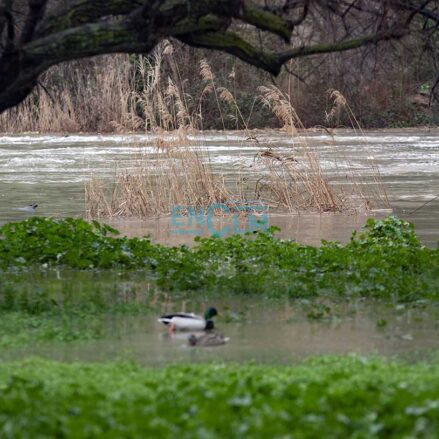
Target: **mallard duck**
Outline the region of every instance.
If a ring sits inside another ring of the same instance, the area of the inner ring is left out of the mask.
[[[214,328],[214,323],[211,319],[218,314],[216,308],[210,306],[205,313],[204,317],[191,313],[183,313],[183,312],[161,316],[158,321],[168,326],[170,334],[171,333],[176,330],[183,331],[201,331],[210,330]]]
[[[210,347],[222,345],[226,343],[230,339],[222,334],[211,332],[198,336],[194,335],[196,334],[191,334],[188,338],[188,342],[190,346],[199,346]]]

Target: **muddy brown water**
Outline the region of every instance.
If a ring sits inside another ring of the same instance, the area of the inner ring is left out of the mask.
[[[74,135],[66,136],[44,135],[0,136],[0,222],[26,218],[28,214],[13,209],[32,203],[38,204],[37,214],[48,216],[84,215],[84,182],[89,179],[91,174],[109,181],[114,179],[115,171],[135,167],[139,149],[146,156],[154,150],[143,145],[154,137],[150,135]],[[330,174],[337,167],[338,171],[345,166],[359,175],[368,176],[370,159],[378,168],[395,214],[415,222],[417,232],[427,246],[436,246],[439,239],[438,217],[439,207],[439,172],[439,130],[412,129],[406,130],[368,131],[360,135],[351,131],[338,131],[333,137],[321,132],[308,132],[307,141],[320,154],[322,166]],[[225,175],[250,170],[258,151],[269,146],[275,149],[300,148],[300,141],[296,142],[284,133],[275,131],[257,132],[258,144],[248,143],[246,133],[222,132],[205,133],[191,136],[193,142],[208,152],[214,168]],[[366,213],[360,212],[355,214],[275,214],[269,216],[269,224],[281,227],[281,236],[293,238],[304,244],[318,245],[321,239],[347,241],[353,229],[359,229],[365,222]],[[214,230],[228,230],[230,234],[237,230],[231,219],[215,219],[210,230],[206,223],[183,234],[184,225],[178,227],[177,233],[170,217],[149,220],[119,219],[108,221],[128,235],[151,235],[153,240],[168,244],[191,243],[195,235],[209,235]],[[379,217],[387,215],[390,211],[378,210],[371,215]],[[246,229],[244,223],[239,229]]]
[[[410,358],[420,358],[439,348],[438,312],[434,306],[406,308],[401,305],[366,301],[359,301],[337,305],[331,304],[328,316],[315,320],[309,318],[307,306],[293,302],[273,302],[258,298],[221,297],[214,304],[224,311],[218,320],[218,328],[230,338],[230,343],[218,348],[196,349],[187,347],[186,336],[169,338],[156,319],[160,312],[177,311],[182,309],[201,311],[208,303],[201,298],[185,304],[177,301],[161,305],[156,314],[150,313],[141,316],[109,317],[107,323],[111,336],[101,340],[37,345],[31,348],[2,350],[0,358],[9,359],[32,355],[40,355],[65,361],[82,360],[135,359],[147,365],[161,365],[175,362],[198,361],[255,361],[273,363],[286,363],[314,354],[341,354],[348,353],[398,355]],[[108,180],[114,178],[115,169],[124,169],[134,165],[133,153],[151,136],[115,135],[39,136],[0,136],[0,223],[28,218],[29,214],[14,209],[30,203],[37,203],[39,215],[60,217],[84,214],[84,182],[93,174]],[[326,133],[309,133],[309,140],[320,153],[324,167],[330,171],[334,164],[333,147],[328,147],[328,141],[335,141],[340,152],[358,170],[367,172],[366,159],[372,157],[378,167],[387,191],[394,213],[415,223],[417,233],[427,246],[436,246],[439,239],[439,199],[434,199],[439,193],[439,130],[406,130],[402,131],[369,131],[361,136],[349,131],[338,132],[332,140]],[[282,230],[279,236],[291,238],[306,244],[318,245],[321,239],[347,241],[353,230],[361,228],[370,214],[360,213],[354,214],[278,214],[269,216],[269,225],[278,225]],[[209,151],[212,162],[218,171],[234,173],[237,166],[253,161],[258,148],[247,144],[245,133],[202,133],[193,139]],[[112,224],[128,235],[151,235],[152,240],[168,244],[191,243],[195,234],[208,235],[210,231],[205,223],[194,233],[176,232],[171,217],[146,220],[137,219],[113,220]],[[263,132],[258,134],[261,143],[282,147],[290,139],[280,132]],[[233,225],[228,218],[214,219],[213,226],[219,230],[227,226],[233,232]],[[371,214],[377,217],[386,216],[390,211],[382,210]]]
[[[208,300],[192,299],[184,301],[168,301],[159,306],[156,311],[139,316],[108,316],[104,326],[108,335],[100,340],[43,343],[24,348],[2,349],[0,359],[8,360],[33,356],[40,356],[61,361],[102,361],[133,360],[149,366],[158,366],[184,362],[246,362],[251,361],[270,364],[287,364],[296,362],[311,355],[340,354],[382,355],[401,358],[411,361],[427,359],[439,349],[439,308],[422,305],[417,307],[379,302],[357,300],[349,302],[326,302],[326,316],[316,319],[312,311],[318,310],[322,303],[307,303],[303,301],[276,301],[258,298],[235,297],[212,298]],[[187,346],[188,333],[179,333],[169,336],[164,326],[156,321],[161,313],[175,310],[200,311],[212,303],[218,307],[220,314],[216,321],[217,331],[231,338],[226,345],[207,348]]]

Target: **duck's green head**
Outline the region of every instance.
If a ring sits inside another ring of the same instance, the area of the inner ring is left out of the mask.
[[[205,313],[205,320],[209,320],[218,314],[217,309],[214,307],[209,307]]]

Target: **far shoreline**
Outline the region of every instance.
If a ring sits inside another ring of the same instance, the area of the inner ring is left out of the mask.
[[[219,134],[219,133],[240,135],[257,134],[265,134],[269,133],[290,135],[287,129],[280,128],[256,128],[245,130],[204,130],[184,129],[169,131],[131,131],[87,132],[83,131],[75,132],[37,131],[9,132],[0,132],[0,138],[5,137],[36,136],[55,136],[59,137],[82,136],[149,136],[157,137],[177,134],[186,135]],[[341,135],[349,133],[354,133],[360,137],[364,133],[386,133],[390,134],[395,133],[428,133],[439,134],[439,125],[437,126],[416,126],[396,128],[395,127],[377,128],[352,128],[346,127],[328,128],[319,126],[295,130],[292,136],[299,135],[310,135],[318,133],[325,133],[329,135]]]

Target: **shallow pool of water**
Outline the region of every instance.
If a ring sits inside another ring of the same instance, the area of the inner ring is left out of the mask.
[[[176,294],[162,295],[150,290],[145,282],[121,280],[117,285],[104,275],[95,278],[94,285],[99,285],[100,290],[115,290],[117,300],[141,300],[145,305],[145,311],[138,314],[107,314],[104,318],[104,338],[96,340],[65,342],[40,342],[20,348],[3,348],[0,353],[0,360],[17,359],[35,355],[62,361],[88,361],[133,360],[152,366],[176,363],[208,361],[218,362],[223,361],[242,362],[253,361],[265,363],[290,363],[312,355],[353,353],[365,355],[375,355],[396,356],[411,360],[426,358],[439,349],[439,306],[428,302],[408,305],[379,301],[359,299],[341,300],[271,300],[258,297],[197,294],[196,298]],[[219,316],[215,318],[216,330],[231,339],[226,345],[215,347],[189,347],[187,339],[190,333],[176,333],[170,336],[165,327],[156,320],[162,314],[179,311],[202,313],[211,304],[218,308]],[[74,289],[82,290],[86,282],[90,286],[94,276],[90,274],[64,278],[76,281]]]

